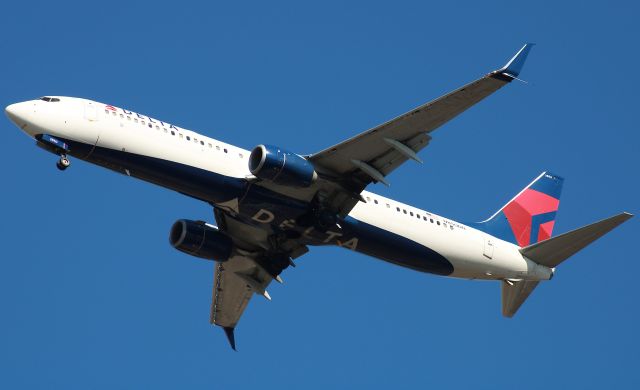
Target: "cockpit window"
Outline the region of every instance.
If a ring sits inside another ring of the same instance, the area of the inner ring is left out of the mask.
[[[46,97],[45,95],[45,97],[41,97],[40,100],[47,102],[58,102],[61,100],[58,98]]]

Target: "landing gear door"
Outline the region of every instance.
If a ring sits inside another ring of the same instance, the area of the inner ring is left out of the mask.
[[[494,240],[491,236],[486,235],[484,236],[484,240],[483,255],[488,258],[492,260],[495,245]]]

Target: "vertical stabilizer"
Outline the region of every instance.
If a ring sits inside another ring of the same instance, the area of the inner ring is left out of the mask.
[[[502,314],[506,317],[513,317],[520,307],[538,285],[539,281],[527,281],[524,280],[520,281],[501,281],[502,299]]]
[[[548,172],[544,172],[487,220],[472,225],[476,228],[496,237],[523,247],[545,240],[551,237],[558,209],[563,182],[563,178]]]

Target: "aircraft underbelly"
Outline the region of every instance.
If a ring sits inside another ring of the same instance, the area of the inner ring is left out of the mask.
[[[350,247],[342,245],[359,252],[394,264],[420,271],[441,275],[450,275],[454,270],[452,263],[440,253],[428,247],[408,238],[353,218],[347,218],[344,222],[344,242],[349,242],[353,236],[358,240]]]

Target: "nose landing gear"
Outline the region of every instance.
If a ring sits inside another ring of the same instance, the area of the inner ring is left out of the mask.
[[[68,158],[65,154],[61,154],[60,158],[56,164],[56,167],[61,171],[63,171],[67,169],[71,164],[70,160]]]

